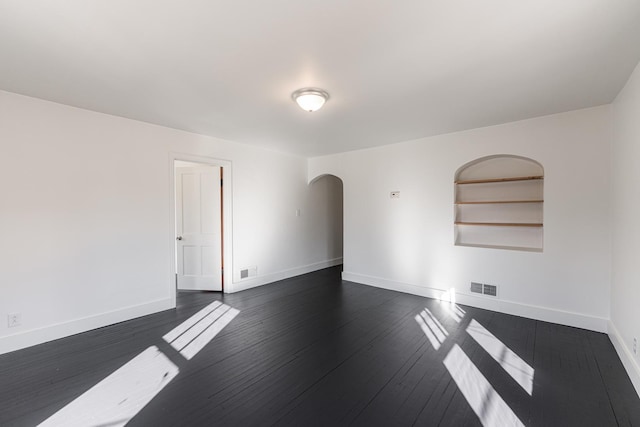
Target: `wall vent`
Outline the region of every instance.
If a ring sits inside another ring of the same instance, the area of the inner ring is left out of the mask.
[[[244,279],[257,276],[257,266],[250,266],[252,267],[247,267],[240,270],[240,279]]]
[[[471,282],[470,287],[470,291],[474,293],[483,293],[483,284],[475,282]]]
[[[484,284],[483,293],[485,295],[493,296],[496,297],[497,295],[497,286],[495,285]]]

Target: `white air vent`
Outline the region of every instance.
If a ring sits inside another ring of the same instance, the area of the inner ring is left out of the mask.
[[[484,284],[483,293],[485,295],[496,297],[497,295],[497,286],[495,285]]]
[[[482,294],[488,296],[497,297],[497,286],[495,285],[484,284],[476,282],[470,282],[470,291],[473,293]]]
[[[470,291],[474,293],[478,293],[482,294],[483,292],[483,284],[475,282],[471,282]]]
[[[251,267],[244,268],[240,270],[240,279],[244,279],[257,276],[257,266],[253,266]]]

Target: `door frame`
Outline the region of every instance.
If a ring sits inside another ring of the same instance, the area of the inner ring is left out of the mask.
[[[232,273],[233,269],[232,246],[232,161],[203,156],[183,153],[169,152],[169,228],[168,236],[170,256],[169,277],[170,300],[172,307],[176,307],[176,295],[177,291],[176,280],[176,215],[175,160],[199,163],[205,165],[222,167],[223,180],[222,203],[222,253],[224,274],[222,284],[224,293],[233,292]]]

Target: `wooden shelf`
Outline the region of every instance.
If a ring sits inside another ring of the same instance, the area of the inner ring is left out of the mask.
[[[464,180],[456,181],[455,184],[463,185],[468,184],[495,183],[504,182],[520,181],[541,180],[545,178],[542,176],[526,176],[522,177],[511,177],[488,179]]]
[[[543,200],[510,200],[508,201],[463,201],[455,202],[456,205],[469,204],[509,204],[532,203],[543,203]]]
[[[475,226],[489,226],[510,227],[543,227],[543,223],[503,223],[481,222],[455,222],[454,225]]]
[[[531,159],[506,155],[498,155],[479,159],[466,165],[456,173],[454,180],[454,233],[456,245],[538,252],[542,251],[543,239],[544,182],[543,166]]]
[[[457,246],[471,247],[476,248],[487,248],[494,249],[511,250],[515,250],[529,252],[542,252],[542,248],[525,247],[521,246],[499,245],[494,245],[466,243],[456,243]]]

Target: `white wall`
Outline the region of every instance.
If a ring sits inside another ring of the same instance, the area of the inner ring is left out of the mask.
[[[383,147],[314,158],[309,160],[309,180],[327,172],[340,177],[344,183],[344,279],[427,296],[439,296],[445,289],[456,288],[458,302],[501,311],[606,332],[609,315],[611,245],[609,195],[611,120],[611,106],[594,108],[423,139]],[[544,192],[544,248],[542,253],[455,246],[453,225],[454,175],[459,167],[472,160],[495,154],[509,154],[528,157],[541,163],[545,169]],[[470,281],[499,285],[499,299],[471,296],[468,291]],[[391,199],[389,193],[396,190],[401,192],[399,199]]]
[[[170,153],[184,153],[232,161],[233,291],[243,289],[342,262],[329,237],[318,231],[327,220],[312,222],[304,215],[296,218],[296,208],[308,213],[317,204],[331,203],[327,193],[311,191],[307,183],[307,159],[84,110],[0,91],[0,144],[3,162],[0,171],[0,262],[2,274],[0,306],[0,353],[171,307],[171,254]],[[258,267],[258,276],[249,280],[239,281],[239,269],[249,265]],[[10,313],[22,313],[22,326],[7,328],[6,316]]]
[[[614,120],[613,165],[612,169],[613,219],[613,255],[610,335],[637,390],[640,395],[640,359],[637,354],[633,354],[633,338],[640,340],[640,280],[639,275],[640,245],[640,169],[639,165],[640,155],[640,66],[638,66],[613,104]]]

